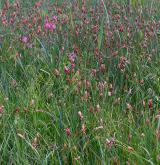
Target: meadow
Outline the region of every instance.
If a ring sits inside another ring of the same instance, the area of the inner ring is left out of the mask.
[[[68,164],[79,165],[83,164],[88,165],[124,165],[156,165],[160,164],[160,9],[160,0],[39,0],[0,0],[0,165],[59,165],[63,165]]]

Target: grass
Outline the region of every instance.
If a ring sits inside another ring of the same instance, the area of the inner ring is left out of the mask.
[[[61,1],[42,1],[36,9],[35,5],[35,1],[21,1],[17,4],[13,0],[5,6],[5,1],[1,1],[0,46],[0,164],[119,164],[148,164],[155,165],[160,164],[160,68],[160,21],[159,23],[160,14],[158,10],[160,5],[159,1],[142,1],[139,3],[133,0],[128,10],[128,1]],[[47,27],[47,23],[51,24]],[[55,24],[56,28],[52,28]]]

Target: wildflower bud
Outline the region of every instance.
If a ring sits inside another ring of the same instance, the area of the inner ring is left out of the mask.
[[[124,17],[124,20],[127,21],[128,21],[128,19],[125,15]]]
[[[54,72],[55,76],[60,76],[60,71],[57,69],[56,68]]]
[[[146,103],[144,99],[142,102],[144,109],[146,107]]]
[[[84,124],[82,124],[82,126],[81,130],[83,135],[86,135],[86,125]]]
[[[120,100],[121,102],[120,98],[121,97],[117,98],[116,98],[114,102],[116,104],[120,104]]]
[[[92,69],[91,74],[93,75],[91,76],[96,76],[97,70],[96,69]]]
[[[143,85],[144,84],[144,80],[142,80],[144,79],[140,80],[140,84]]]
[[[128,150],[129,152],[133,152],[134,151],[133,147],[129,146],[128,145]]]
[[[72,63],[71,65],[72,71],[73,73],[76,66],[75,63]]]
[[[118,67],[122,72],[124,70],[127,62],[127,58],[124,56],[123,55],[120,59],[118,66]]]
[[[44,29],[47,30],[53,31],[57,28],[56,27],[55,23],[54,23],[48,20],[50,19],[46,18],[44,26]]]
[[[38,137],[35,137],[32,142],[32,145],[33,149],[37,148],[38,144]]]
[[[96,112],[98,112],[102,109],[100,109],[100,105],[98,103],[96,107]]]
[[[70,74],[70,69],[66,66],[65,65],[64,70],[66,74]]]
[[[132,110],[132,105],[128,103],[127,104],[127,108],[128,110]]]
[[[101,64],[100,66],[100,70],[101,72],[105,72],[106,71],[106,67],[105,64]]]
[[[91,85],[89,80],[84,80],[85,87],[87,88],[91,87],[89,86]]]
[[[61,48],[61,53],[65,52],[64,51],[64,47]]]
[[[78,114],[80,118],[80,120],[83,120],[83,115],[81,111],[79,111]]]
[[[85,91],[84,96],[83,95],[82,100],[87,101],[88,101],[90,95],[88,91]]]
[[[18,114],[20,110],[18,109],[20,108],[16,108],[15,111],[16,114]]]
[[[115,146],[115,139],[113,138],[109,139],[106,139],[106,144],[109,149],[111,149],[114,144]]]
[[[124,28],[123,25],[120,25],[119,30],[119,32],[124,32]]]
[[[150,125],[150,119],[148,117],[146,120],[146,124],[149,125]]]
[[[54,14],[53,19],[56,23],[58,21],[58,17],[55,15]]]
[[[153,107],[153,100],[151,98],[148,103],[149,109],[152,109]]]
[[[41,2],[37,2],[35,5],[35,8],[40,8],[42,4]]]
[[[69,54],[69,58],[70,62],[74,63],[77,57],[77,54],[74,52],[73,52]]]
[[[94,111],[94,110],[93,106],[90,106],[89,111],[89,112],[93,113]]]
[[[111,84],[109,84],[109,89],[112,90],[113,89],[113,85]]]
[[[104,94],[102,92],[98,95],[102,98],[103,98]]]
[[[68,76],[67,75],[66,80],[70,85],[72,81],[70,77]],[[68,88],[64,89],[66,90],[67,89],[68,91]]]
[[[108,94],[108,96],[112,96],[112,92],[109,91]]]
[[[38,26],[37,31],[38,34],[42,32],[41,26]]]
[[[66,128],[65,131],[66,135],[68,136],[72,135],[71,134],[70,128]]]
[[[12,81],[12,86],[15,87],[17,86],[17,81],[15,80]]]

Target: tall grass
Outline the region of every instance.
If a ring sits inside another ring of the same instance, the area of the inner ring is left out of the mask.
[[[119,0],[109,1],[104,0],[96,1],[60,1],[56,0],[52,1],[22,1],[1,1],[0,44],[0,164],[120,164],[160,164],[160,74],[159,70],[160,58],[160,15],[158,10],[160,5],[159,1],[131,1],[131,2]]]

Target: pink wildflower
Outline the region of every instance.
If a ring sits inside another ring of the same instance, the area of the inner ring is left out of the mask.
[[[71,134],[70,128],[66,128],[65,131],[66,135],[68,136],[72,135]]]
[[[58,17],[57,16],[53,16],[53,19],[56,23],[58,21]]]
[[[109,139],[106,139],[106,144],[109,149],[111,149],[113,145],[114,147],[115,143],[115,139],[113,138]]]
[[[54,23],[50,22],[50,30],[52,31],[56,29],[56,25]]]
[[[153,107],[153,100],[151,98],[148,103],[149,109],[152,109]]]
[[[29,41],[29,37],[25,36],[22,36],[21,40],[23,43],[27,43]]]
[[[69,58],[70,62],[73,62],[71,63],[75,62],[76,58],[76,54],[77,53],[73,52],[69,54]]]
[[[71,71],[70,70],[66,65],[64,68],[64,70],[66,74],[70,74]]]
[[[45,22],[44,26],[45,30],[49,30],[54,31],[56,28],[56,26],[54,22],[50,21],[49,22],[48,16],[45,21]]]
[[[46,29],[44,30],[49,30],[50,28],[50,24],[47,20],[47,22],[45,22],[44,28]]]

